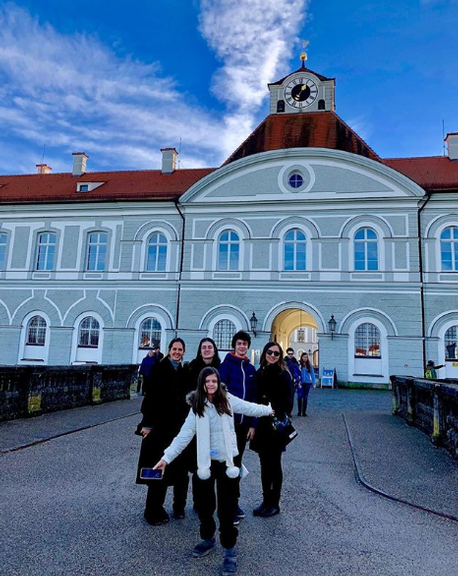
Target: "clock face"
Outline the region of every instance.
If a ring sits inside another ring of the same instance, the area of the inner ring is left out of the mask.
[[[318,94],[318,87],[310,78],[298,77],[288,83],[285,88],[285,101],[291,106],[300,109],[310,106],[315,100]]]

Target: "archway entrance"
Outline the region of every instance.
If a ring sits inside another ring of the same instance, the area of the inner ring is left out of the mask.
[[[318,368],[319,362],[319,348],[317,334],[317,324],[314,318],[309,313],[297,308],[292,308],[280,312],[275,318],[272,324],[271,333],[272,340],[277,341],[285,351],[289,346],[295,350],[295,356],[298,360],[303,352],[307,352],[311,360],[313,359],[313,366]]]

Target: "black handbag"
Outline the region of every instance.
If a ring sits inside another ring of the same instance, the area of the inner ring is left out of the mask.
[[[298,433],[294,427],[290,419],[286,415],[283,420],[279,420],[276,418],[273,419],[272,424],[273,429],[276,437],[284,446],[288,445],[291,441],[297,437]]]

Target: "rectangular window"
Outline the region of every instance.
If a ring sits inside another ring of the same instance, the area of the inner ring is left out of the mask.
[[[103,271],[106,269],[107,241],[108,238],[106,233],[91,233],[89,236],[87,270],[92,271]]]

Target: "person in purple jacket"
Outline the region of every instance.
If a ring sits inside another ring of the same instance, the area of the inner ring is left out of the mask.
[[[251,344],[251,339],[248,333],[240,331],[233,336],[231,345],[234,351],[228,353],[219,368],[221,380],[226,386],[229,393],[249,402],[257,401],[256,373],[256,369],[250,362],[246,354]],[[241,468],[243,455],[247,441],[253,439],[255,432],[256,419],[250,418],[246,416],[235,414],[235,431],[237,439],[238,456],[234,458],[234,465]],[[233,524],[239,524],[240,520],[246,515],[237,503],[237,510]],[[238,484],[237,489],[237,502],[240,497],[240,490]]]

